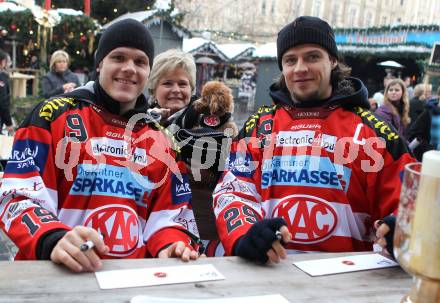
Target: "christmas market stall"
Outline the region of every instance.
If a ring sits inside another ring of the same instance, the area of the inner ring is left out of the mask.
[[[181,26],[179,24],[179,14],[175,13],[171,8],[167,10],[157,9],[127,13],[122,15],[103,26],[102,29],[104,30],[113,23],[128,18],[134,19],[144,24],[149,30],[153,38],[155,47],[155,55],[172,48],[182,49],[183,39],[191,36],[190,32]]]

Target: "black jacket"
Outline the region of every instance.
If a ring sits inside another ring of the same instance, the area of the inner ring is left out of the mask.
[[[77,76],[77,75],[68,69],[62,74],[51,71],[42,77],[42,96],[47,99],[54,96],[59,95],[64,93],[63,85],[70,82],[75,83],[77,88],[81,85]]]
[[[12,121],[9,108],[10,106],[10,97],[11,93],[10,86],[10,80],[8,74],[4,72],[0,72],[0,129],[4,123],[8,126],[12,126]]]
[[[409,109],[409,116],[411,120],[411,124],[415,122],[420,114],[423,112],[425,106],[425,102],[421,100],[417,97],[415,97],[410,100]]]
[[[439,99],[434,99],[427,102],[422,112],[414,122],[413,120],[408,132],[408,137],[409,141],[417,138],[420,143],[414,150],[414,154],[419,161],[421,161],[423,153],[427,151],[432,150],[439,149],[440,145],[439,139],[440,135],[440,130],[437,123],[433,123],[433,120],[438,121],[440,114],[440,108],[438,105]]]

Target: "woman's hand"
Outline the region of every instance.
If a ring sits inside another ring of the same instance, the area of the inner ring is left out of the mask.
[[[67,93],[72,91],[76,86],[76,84],[71,82],[67,83],[66,82],[63,86],[64,93]]]
[[[152,108],[151,111],[152,112],[159,114],[161,116],[161,120],[166,120],[170,115],[170,109],[162,108]]]

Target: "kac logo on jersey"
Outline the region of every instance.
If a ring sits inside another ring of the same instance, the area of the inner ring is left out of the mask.
[[[284,218],[292,235],[292,243],[309,244],[321,242],[331,236],[337,225],[337,217],[336,212],[329,202],[317,197],[305,195],[293,195],[285,198],[278,203],[273,212],[273,217],[279,217]]]
[[[108,205],[91,211],[86,220],[84,225],[92,228],[96,230],[104,236],[104,242],[110,249],[108,255],[121,257],[130,255],[137,248],[139,240],[139,228],[138,217],[135,211],[130,207],[122,205]]]
[[[49,145],[38,141],[32,140],[16,140],[13,147],[10,158],[6,167],[5,172],[10,173],[20,174],[38,171],[41,176],[43,174],[48,155]]]
[[[172,200],[173,204],[180,204],[185,202],[189,202],[191,200],[192,194],[189,183],[187,174],[182,174],[182,180],[178,180],[180,179],[174,174],[172,174]]]

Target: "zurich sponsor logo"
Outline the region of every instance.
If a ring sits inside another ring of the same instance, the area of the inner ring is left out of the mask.
[[[172,174],[172,200],[173,204],[178,204],[186,202],[189,202],[192,196],[192,194],[189,183],[187,174],[181,174],[182,178],[180,181],[179,178],[174,174]]]
[[[252,161],[252,158],[250,154],[236,152],[238,153],[230,153],[229,160],[229,169],[234,175],[246,177],[250,178],[252,177],[256,167],[254,161]]]
[[[341,189],[347,192],[350,183],[351,169],[341,165],[332,163],[330,159],[326,157],[310,156],[302,156],[298,157],[288,156],[275,156],[271,160],[267,160],[263,163],[262,178],[261,184],[263,189],[274,185],[291,186],[304,186]]]
[[[77,175],[73,183],[70,193],[72,195],[98,195],[109,196],[132,199],[139,203],[141,202],[145,193],[150,193],[154,186],[147,177],[141,175],[133,172],[125,167],[120,167],[109,165],[104,165],[80,164],[77,169]]]
[[[49,145],[38,141],[32,140],[16,140],[13,147],[10,158],[6,167],[5,172],[8,173],[20,174],[32,172],[37,171],[41,174],[43,174],[48,155]]]

